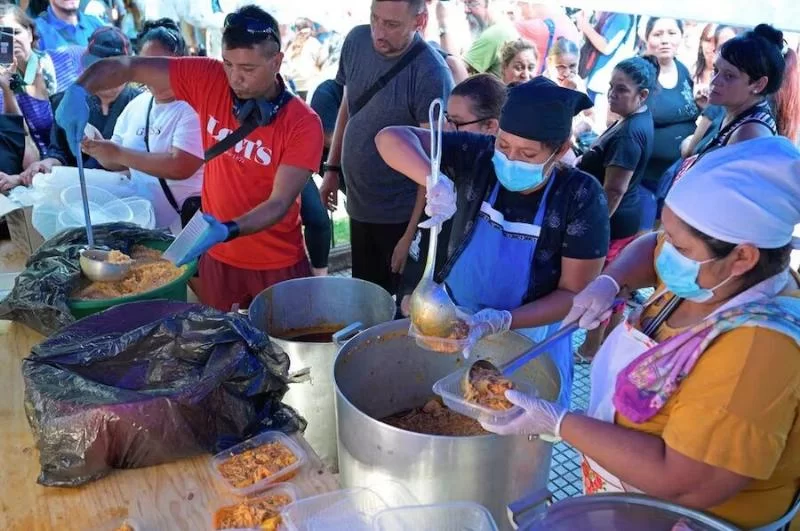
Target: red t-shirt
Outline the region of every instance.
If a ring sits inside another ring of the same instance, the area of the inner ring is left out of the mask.
[[[318,168],[323,146],[323,134],[320,119],[306,103],[295,97],[281,109],[273,123],[266,127],[257,128],[235,146],[206,164],[202,192],[202,210],[221,221],[229,221],[246,213],[268,199],[272,192],[277,170],[282,165],[294,166],[314,171]],[[239,127],[233,112],[233,97],[221,62],[208,58],[179,58],[170,60],[170,78],[172,88],[177,98],[188,102],[198,114],[203,128],[203,145],[206,150]],[[282,220],[265,230],[216,245],[208,252],[214,259],[235,267],[253,270],[270,270],[291,267],[305,258],[299,211],[299,196]]]

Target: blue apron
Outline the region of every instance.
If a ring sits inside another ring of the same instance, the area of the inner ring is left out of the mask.
[[[498,195],[500,184],[496,184],[487,201],[482,203],[471,238],[446,277],[445,282],[456,304],[473,312],[488,308],[510,311],[522,306],[529,289],[534,258],[545,214],[548,195],[555,179],[550,177],[532,224],[517,222],[507,222],[502,214],[493,207]],[[573,359],[570,338],[566,338],[547,353],[555,364],[561,379],[561,388],[558,401],[561,405],[569,406],[573,372]],[[539,343],[558,329],[560,322],[545,326],[516,330]]]

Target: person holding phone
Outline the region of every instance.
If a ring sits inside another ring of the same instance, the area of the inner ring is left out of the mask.
[[[0,26],[6,28],[5,33],[13,33],[12,49],[13,53],[11,62],[0,69],[0,89],[2,93],[0,100],[0,111],[6,114],[19,115],[24,117],[30,138],[38,152],[32,150],[25,162],[29,164],[38,159],[42,154],[46,154],[50,131],[53,123],[53,114],[50,104],[49,97],[57,91],[55,69],[49,56],[38,49],[38,36],[34,22],[18,6],[11,4],[0,4]]]

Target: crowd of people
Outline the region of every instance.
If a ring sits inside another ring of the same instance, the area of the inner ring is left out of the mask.
[[[2,67],[0,186],[4,192],[81,158],[86,167],[127,173],[154,203],[158,227],[176,232],[200,209],[209,227],[187,258],[201,257],[196,289],[202,302],[221,310],[247,306],[258,293],[279,281],[327,272],[332,227],[326,211],[336,209],[342,193],[349,221],[353,276],[379,285],[397,297],[398,316],[408,315],[408,301],[423,272],[429,227],[441,227],[435,275],[469,316],[470,342],[514,328],[539,342],[576,318],[590,331],[580,353],[585,360],[594,357],[589,417],[567,412],[575,360],[568,344],[548,352],[562,379],[561,393],[555,404],[511,393],[527,413],[510,426],[485,426],[498,433],[559,434],[583,452],[587,492],[635,489],[713,511],[742,526],[775,521],[792,503],[798,478],[794,417],[800,394],[797,310],[793,293],[800,285],[788,268],[793,229],[800,221],[800,151],[800,101],[796,46],[780,31],[764,23],[751,29],[609,12],[587,13],[524,0],[363,0],[369,18],[347,5],[289,17],[287,7],[229,6],[217,1],[184,18],[179,3],[104,4],[98,19],[79,0],[49,0],[48,6],[0,4],[0,25],[14,36],[13,62]],[[445,103],[440,179],[431,180],[430,105],[440,97]],[[623,308],[644,287],[659,287],[642,312],[626,319]],[[752,330],[735,329],[715,344],[710,341],[744,322],[736,302],[757,304]],[[758,386],[773,369],[785,379],[780,385]],[[640,377],[621,389],[617,383],[634,365]],[[662,400],[643,404],[628,395],[646,392]],[[671,337],[702,337],[689,348]],[[610,355],[625,349],[624,364]],[[780,298],[778,317],[768,306]]]

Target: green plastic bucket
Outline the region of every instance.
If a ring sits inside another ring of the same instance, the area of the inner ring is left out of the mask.
[[[188,266],[186,270],[180,277],[165,285],[149,291],[117,298],[97,300],[85,300],[71,299],[66,302],[72,314],[77,320],[118,305],[137,301],[163,299],[183,302],[187,302],[187,284],[197,270],[197,260],[193,260]],[[140,244],[150,248],[165,251],[172,241],[145,241]]]

